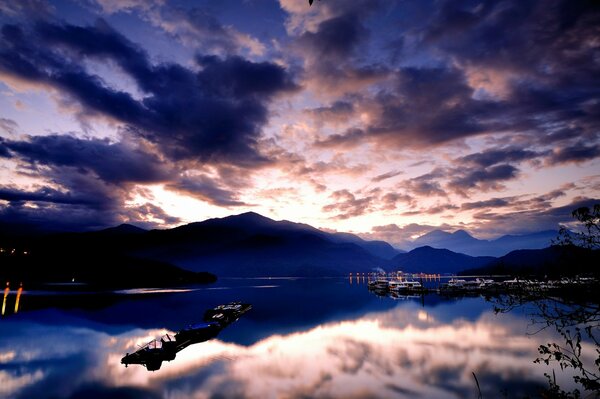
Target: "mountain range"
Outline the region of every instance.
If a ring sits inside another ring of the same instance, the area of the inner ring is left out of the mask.
[[[554,230],[549,230],[520,235],[505,235],[493,240],[483,240],[475,238],[467,232],[463,230],[459,230],[452,233],[440,230],[434,230],[415,239],[407,249],[412,249],[424,246],[430,246],[434,248],[447,249],[472,256],[493,256],[497,257],[505,255],[512,251],[523,249],[542,249],[548,247],[552,244],[552,240],[557,237],[558,232]]]
[[[93,232],[56,234],[23,238],[16,246],[31,252],[39,262],[29,263],[47,265],[51,276],[57,265],[68,265],[67,270],[62,271],[65,276],[73,273],[93,279],[104,278],[119,280],[123,273],[130,282],[137,274],[148,281],[161,281],[161,275],[169,277],[175,282],[197,277],[199,272],[208,272],[221,277],[298,276],[343,276],[351,273],[378,270],[435,273],[455,273],[470,269],[480,270],[491,265],[491,270],[501,270],[497,266],[518,265],[521,259],[530,267],[551,255],[534,252],[512,252],[500,258],[488,256],[474,256],[428,245],[419,247],[405,253],[398,251],[384,241],[368,241],[352,234],[326,232],[305,224],[273,220],[252,212],[221,218],[216,218],[162,230],[145,230],[128,224]],[[424,238],[440,243],[444,239],[455,247],[460,243],[469,242],[485,245],[464,231],[454,233],[434,232]],[[10,268],[0,269],[0,278]],[[40,273],[40,265],[31,269]],[[507,237],[501,242],[511,242]]]

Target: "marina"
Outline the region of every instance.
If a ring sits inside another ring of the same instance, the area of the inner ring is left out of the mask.
[[[543,293],[557,293],[581,289],[585,290],[594,287],[598,282],[594,277],[579,276],[571,278],[547,279],[524,278],[505,276],[443,276],[439,274],[407,273],[398,271],[390,273],[381,272],[364,274],[358,273],[349,275],[349,284],[365,284],[370,291],[382,296],[389,294],[395,296],[402,294],[420,295],[434,293],[442,295],[487,294],[496,294],[520,292]]]

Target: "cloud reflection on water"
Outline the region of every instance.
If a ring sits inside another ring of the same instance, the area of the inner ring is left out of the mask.
[[[473,321],[458,319],[450,323],[441,322],[426,310],[407,305],[387,311],[369,314],[359,319],[330,323],[285,335],[273,335],[248,346],[214,340],[188,347],[172,362],[165,362],[158,372],[148,372],[142,366],[125,368],[119,362],[124,353],[135,350],[136,345],[163,334],[164,330],[133,330],[116,336],[78,327],[19,326],[18,322],[13,323],[26,335],[15,334],[0,344],[0,386],[7,387],[0,391],[0,395],[30,397],[58,396],[67,397],[97,390],[107,394],[114,389],[130,389],[133,396],[153,393],[163,397],[175,398],[244,397],[252,398],[341,397],[415,397],[438,398],[476,396],[476,388],[471,372],[476,372],[485,398],[499,396],[504,388],[512,397],[536,392],[538,387],[546,385],[542,367],[531,362],[537,355],[537,344],[553,338],[550,330],[531,337],[526,336],[526,320],[515,315],[496,315],[485,313]],[[570,384],[570,377],[558,375],[561,384]],[[58,343],[51,348],[39,348],[42,342]],[[40,340],[31,340],[34,334],[40,334]],[[60,389],[53,386],[60,380]]]

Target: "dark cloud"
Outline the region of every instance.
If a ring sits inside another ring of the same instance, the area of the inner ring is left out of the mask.
[[[330,197],[334,202],[330,204],[323,206],[322,211],[329,213],[337,212],[337,214],[332,217],[335,219],[346,219],[362,215],[368,212],[371,208],[373,203],[377,198],[373,196],[367,196],[360,198],[358,198],[348,190],[344,189],[333,192]]]
[[[14,120],[7,118],[0,118],[0,131],[3,131],[11,135],[15,135],[19,128],[19,126]]]
[[[443,189],[439,180],[444,177],[446,172],[440,168],[436,168],[429,173],[413,178],[402,181],[399,185],[401,188],[420,197],[426,197],[439,196],[443,197],[447,196],[447,192]]]
[[[125,221],[126,219],[121,218],[117,208],[112,209],[108,208],[102,209],[94,208],[87,205],[55,203],[49,203],[45,200],[44,202],[33,202],[35,207],[28,206],[20,201],[12,202],[5,206],[0,206],[0,224],[2,227],[9,226],[28,226],[33,229],[40,231],[71,231],[94,230],[115,226]]]
[[[23,0],[14,2],[8,1],[4,2],[0,2],[0,22],[3,15],[12,19],[20,17],[35,18],[39,18],[50,17],[54,11],[54,7],[46,1],[40,0]]]
[[[319,122],[342,122],[346,121],[353,115],[354,111],[354,107],[351,102],[339,100],[335,102],[328,106],[319,107],[305,110],[306,113],[312,116]]]
[[[267,103],[275,94],[296,90],[296,86],[283,68],[267,62],[255,63],[236,56],[223,58],[199,56],[200,71],[195,71],[177,64],[167,63],[152,65],[145,51],[114,30],[101,20],[95,25],[86,27],[39,23],[32,32],[15,25],[5,25],[2,29],[4,39],[0,52],[0,71],[31,82],[49,85],[77,100],[88,112],[106,115],[130,126],[130,131],[160,146],[161,150],[172,159],[196,159],[250,166],[268,161],[256,149],[257,140],[268,117]],[[130,93],[111,89],[97,76],[89,74],[82,66],[82,57],[115,62],[134,80],[146,96],[141,100],[135,100]]]
[[[61,167],[73,167],[84,173],[93,173],[104,182],[111,183],[133,182],[142,183],[158,182],[167,180],[171,174],[162,160],[156,155],[146,151],[132,143],[122,142],[112,143],[105,139],[81,139],[66,135],[53,134],[48,136],[35,136],[26,141],[8,141],[0,142],[0,147],[25,161],[33,167],[40,165],[45,165]]]
[[[384,84],[377,85],[366,95],[354,107],[358,110],[368,110],[371,120],[365,126],[354,126],[363,133],[351,129],[324,142],[331,146],[339,145],[348,148],[353,143],[368,141],[401,149],[408,147],[429,147],[472,136],[493,133],[503,133],[507,135],[525,135],[540,148],[554,142],[585,137],[590,147],[597,144],[600,121],[599,113],[600,84],[598,58],[600,47],[595,39],[600,33],[600,12],[589,2],[574,2],[558,0],[547,2],[478,2],[450,0],[431,7],[431,12],[416,28],[397,32],[403,43],[415,43],[403,50],[410,63],[415,60],[419,67],[403,67],[390,74]],[[598,154],[589,147],[581,160],[597,158]],[[514,152],[514,158],[527,155]],[[576,143],[560,144],[569,148]]]
[[[316,141],[315,146],[323,148],[351,148],[360,144],[361,139],[366,136],[366,133],[361,129],[354,128],[346,130],[344,133],[338,134],[333,134],[329,136],[324,139]]]
[[[351,56],[359,43],[365,40],[368,32],[362,24],[358,14],[350,12],[325,20],[318,25],[316,32],[307,31],[299,37],[299,43],[316,57],[322,59],[342,61]]]
[[[518,148],[514,148],[509,148],[491,149],[475,153],[456,159],[455,162],[459,164],[469,164],[479,166],[483,168],[502,163],[515,162],[519,162],[533,159],[545,154],[539,152]]]
[[[520,172],[518,168],[505,162],[512,161],[533,160],[531,159],[539,154],[531,151],[512,149],[503,149],[499,150],[491,150],[472,154],[453,160],[452,166],[435,168],[430,172],[401,182],[398,187],[418,197],[447,197],[450,192],[467,197],[473,192],[484,192],[494,190],[500,190],[504,188],[503,183],[517,178]],[[404,215],[419,214],[410,211]],[[445,208],[449,210],[454,208]]]
[[[576,197],[572,202],[566,205],[555,207],[547,203],[544,205],[536,207],[527,205],[522,209],[517,209],[510,211],[496,212],[493,208],[473,214],[475,220],[471,225],[472,229],[478,231],[484,231],[489,234],[506,234],[507,232],[518,233],[527,233],[545,230],[557,230],[559,225],[575,221],[571,214],[577,208],[586,206],[590,207],[600,202],[600,199],[592,198]]]
[[[304,79],[312,89],[326,96],[335,94],[355,92],[359,88],[367,86],[384,78],[389,74],[389,68],[380,62],[371,60],[361,51],[368,41],[371,32],[366,27],[365,22],[379,7],[380,1],[335,2],[324,6],[326,18],[318,22],[315,27],[305,30],[295,38],[292,46],[303,64],[304,68]]]
[[[200,56],[196,58],[203,70],[197,76],[201,88],[208,93],[224,99],[238,99],[244,101],[252,99],[261,100],[270,96],[280,91],[293,90],[297,88],[283,68],[277,65],[266,62],[258,63],[251,62],[240,57],[231,57],[224,59],[213,56]]]
[[[450,203],[445,203],[447,204],[439,204],[422,210],[421,213],[432,215],[443,213],[449,211],[453,211],[461,208],[455,205]]]
[[[465,195],[470,190],[475,189],[479,191],[499,190],[503,188],[501,182],[514,179],[518,176],[518,169],[512,165],[506,164],[500,164],[479,170],[467,170],[467,172],[451,178],[447,186],[460,194]]]
[[[493,148],[461,157],[453,160],[454,167],[445,169],[448,179],[446,187],[450,190],[466,197],[470,191],[482,191],[499,190],[503,188],[503,182],[518,178],[520,171],[516,165],[525,162],[537,167],[542,165],[542,161],[547,165],[554,165],[568,163],[576,163],[585,162],[597,158],[600,154],[600,146],[596,144],[589,145],[582,142],[578,142],[572,146],[558,147],[553,150],[531,150],[513,147]],[[495,199],[498,207],[506,205],[499,199]],[[472,203],[475,208],[478,203]],[[555,192],[562,192],[560,189]]]
[[[28,190],[20,187],[4,186],[0,188],[0,199],[9,202],[0,208],[0,222],[14,224],[34,224],[44,230],[85,230],[103,228],[126,222],[137,222],[146,226],[156,227],[158,223],[148,221],[161,220],[166,224],[174,223],[179,220],[171,217],[154,205],[136,208],[125,205],[136,195],[135,184],[166,182],[177,178],[175,170],[155,155],[132,143],[126,142],[113,143],[102,139],[79,139],[70,135],[31,136],[27,141],[0,141],[0,153],[9,156],[18,163],[20,173],[42,179],[48,183]]]
[[[447,180],[445,187],[449,190],[463,196],[467,196],[474,191],[483,191],[500,190],[504,188],[504,182],[518,178],[520,171],[516,165],[527,162],[538,167],[541,159],[552,152],[544,150],[531,150],[515,147],[501,147],[488,149],[452,160],[453,166],[445,169]],[[477,207],[482,204],[472,202],[470,206]],[[498,206],[504,206],[503,202],[497,199]]]
[[[230,26],[225,26],[211,13],[205,8],[196,7],[187,9],[171,5],[163,7],[156,13],[149,15],[150,21],[156,26],[160,27],[174,37],[181,40],[185,43],[193,45],[200,42],[204,50],[212,53],[227,54],[235,54],[246,48],[252,53],[260,53],[264,50],[262,43],[250,36],[242,33]]]
[[[595,143],[591,144],[587,144],[582,142],[576,142],[574,145],[555,149],[548,158],[548,164],[553,165],[567,163],[581,163],[600,157],[600,144]]]
[[[481,66],[501,67],[539,76],[544,74],[553,75],[558,79],[564,78],[563,74],[573,75],[564,69],[576,65],[582,70],[577,73],[580,78],[588,78],[595,67],[595,61],[589,46],[594,44],[587,40],[597,36],[600,14],[592,2],[584,1],[553,0],[546,2],[483,2],[476,7],[469,1],[444,1],[426,28],[424,37],[426,41],[454,56],[461,62],[468,62]]]
[[[246,204],[237,199],[237,189],[247,186],[247,181],[239,176],[242,172],[237,168],[220,167],[218,177],[210,178],[205,175],[191,175],[181,174],[179,167],[165,162],[158,156],[133,143],[123,141],[114,143],[104,139],[80,139],[66,135],[32,136],[26,141],[0,141],[0,154],[18,161],[22,171],[45,179],[58,188],[43,187],[32,190],[24,190],[16,187],[0,186],[0,199],[9,201],[9,206],[3,212],[2,219],[26,222],[29,217],[51,225],[53,216],[58,219],[69,213],[67,204],[80,209],[69,216],[70,222],[60,229],[72,230],[79,227],[84,229],[109,226],[127,221],[150,227],[156,227],[158,219],[169,225],[180,221],[150,203],[137,207],[125,206],[126,202],[132,198],[135,184],[164,183],[166,189],[194,197],[218,206],[237,206]],[[35,203],[37,208],[25,207],[26,202]],[[57,226],[62,226],[61,222],[57,222]]]
[[[566,191],[577,187],[573,184],[568,184],[560,188],[541,195],[532,196],[528,195],[493,198],[481,201],[463,203],[460,208],[462,210],[470,210],[506,208],[512,208],[512,210],[531,210],[535,209],[539,210],[552,208],[552,201],[566,195]]]
[[[511,205],[512,201],[515,197],[506,197],[504,198],[494,198],[486,200],[480,201],[471,202],[463,203],[460,208],[463,210],[484,209],[487,208],[500,208],[505,207]]]
[[[95,0],[105,14],[111,14],[119,12],[135,13],[141,19],[164,32],[170,40],[176,40],[189,47],[196,47],[200,42],[205,52],[220,54],[237,54],[246,49],[255,56],[264,53],[264,45],[258,40],[252,36],[239,31],[232,26],[222,24],[219,20],[210,10],[215,8],[210,4],[199,7],[188,7],[192,3],[181,6],[162,1],[154,1],[132,0],[125,1],[113,0]]]
[[[412,204],[415,199],[411,196],[406,194],[396,193],[386,193],[379,198],[380,208],[384,210],[393,210],[397,209],[399,204]]]
[[[573,139],[576,139],[580,137],[585,136],[585,130],[579,127],[573,128],[565,127],[551,132],[550,134],[540,137],[539,144],[543,145],[553,143],[560,142]]]
[[[396,170],[392,171],[378,175],[371,179],[371,181],[376,182],[381,182],[381,181],[389,179],[399,175],[403,174],[404,172]]]
[[[12,156],[5,144],[6,140],[4,138],[0,137],[0,157],[5,158],[11,158]]]
[[[10,201],[11,203],[36,202],[72,205],[79,205],[96,206],[101,205],[101,199],[93,196],[84,196],[80,194],[70,193],[65,193],[58,190],[47,187],[43,187],[33,191],[25,191],[13,186],[0,186],[0,200]]]
[[[248,205],[237,199],[237,193],[222,187],[213,179],[204,175],[198,175],[200,176],[187,177],[183,177],[174,182],[167,185],[167,189],[179,192],[222,207]]]
[[[310,112],[318,114],[342,114],[351,113],[354,109],[352,103],[345,101],[340,100],[335,102],[329,106],[324,107],[320,107],[309,110]]]
[[[381,111],[379,119],[370,127],[370,133],[378,135],[389,135],[391,141],[397,141],[403,145],[414,143],[432,144],[445,142],[457,138],[480,133],[489,128],[489,124],[484,121],[493,110],[494,104],[488,101],[472,99],[473,89],[469,87],[461,71],[453,68],[405,68],[398,71],[395,77],[396,88],[393,92],[381,91],[376,100]]]
[[[0,187],[0,199],[8,201],[8,205],[0,205],[0,226],[29,226],[40,231],[71,231],[94,230],[115,226],[122,223],[131,223],[148,228],[155,228],[162,225],[179,223],[180,219],[169,215],[158,206],[147,203],[140,206],[127,206],[125,202],[131,198],[131,194],[124,188],[112,186],[107,186],[98,181],[69,170],[61,169],[62,179],[54,178],[53,184],[60,184],[61,190],[48,187],[42,187],[29,191],[19,189],[15,187]]]
[[[462,71],[452,67],[440,67],[432,68],[401,68],[392,75],[390,83],[373,98],[366,98],[361,101],[361,106],[369,110],[372,120],[366,127],[350,129],[344,133],[335,135],[316,144],[321,145],[326,144],[330,146],[343,145],[353,142],[357,145],[365,139],[397,148],[431,146],[493,130],[505,130],[504,123],[497,120],[498,104],[492,101],[474,98],[474,89],[469,86]]]
[[[523,130],[533,126],[541,134],[557,138],[565,133],[565,129],[576,130],[592,135],[598,130],[598,113],[593,111],[597,106],[597,99],[600,94],[597,56],[600,46],[593,40],[600,32],[600,11],[589,1],[553,0],[548,2],[484,2],[476,6],[466,1],[445,1],[425,30],[425,43],[452,57],[463,68],[474,68],[483,72],[498,72],[513,77],[507,81],[509,93],[502,107],[502,112],[514,128]]]

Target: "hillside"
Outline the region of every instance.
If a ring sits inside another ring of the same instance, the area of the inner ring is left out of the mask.
[[[145,235],[142,242],[137,236],[136,243],[131,248],[136,255],[167,261],[193,271],[204,270],[223,276],[337,276],[361,270],[365,271],[386,265],[385,259],[376,256],[361,246],[370,244],[360,239],[353,242],[342,241],[339,235],[324,232],[307,225],[284,221],[275,221],[254,213],[247,213],[239,215],[193,223],[168,230],[154,230]]]
[[[600,252],[573,246],[553,246],[548,248],[535,250],[517,250],[499,258],[482,267],[465,270],[462,274],[510,274],[525,275],[538,274],[551,276],[574,275],[584,273],[588,273],[599,274],[600,256]]]
[[[406,272],[443,273],[456,273],[463,270],[470,269],[483,266],[495,260],[493,257],[474,257],[444,249],[438,249],[426,246],[415,249],[407,253],[397,255],[391,260],[391,264],[396,268]]]

